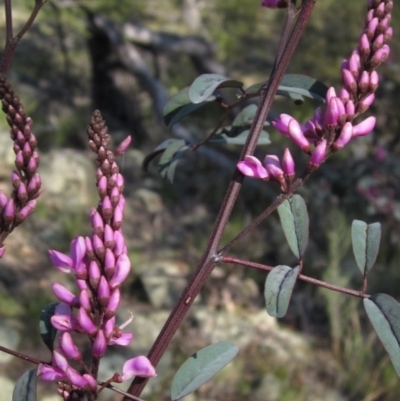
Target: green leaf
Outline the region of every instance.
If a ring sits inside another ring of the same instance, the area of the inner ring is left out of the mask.
[[[55,314],[55,309],[60,303],[57,302],[46,305],[41,312],[39,325],[40,333],[42,340],[52,353],[54,347],[54,341],[58,330],[54,328],[51,323],[51,317]]]
[[[328,88],[325,84],[315,79],[305,75],[299,74],[285,74],[281,82],[279,87],[279,91],[285,92],[290,92],[290,93],[308,97],[313,98],[320,101],[325,102],[325,98]]]
[[[37,372],[37,368],[28,371],[23,374],[17,381],[13,391],[12,397],[12,401],[36,401],[36,394]]]
[[[177,400],[193,392],[228,364],[236,355],[238,351],[238,347],[228,342],[220,342],[206,347],[197,352],[184,362],[184,364],[179,368],[174,377],[171,388],[171,400]]]
[[[209,142],[216,143],[227,144],[240,145],[244,145],[247,139],[249,133],[249,129],[243,129],[245,130],[235,137],[230,136],[230,132],[216,135],[214,137],[210,138]],[[271,143],[269,135],[266,131],[261,131],[257,144],[260,145],[266,145]],[[232,128],[230,127],[226,127],[227,129]]]
[[[301,259],[302,256],[307,246],[309,231],[309,219],[305,202],[301,196],[296,194],[292,196],[287,200],[286,200],[278,207],[278,211],[283,229],[290,248],[297,258]]]
[[[384,347],[389,355],[398,376],[400,376],[400,304],[394,299],[388,295],[384,294],[376,294],[364,299],[364,306],[368,316],[378,336],[382,342]]]
[[[188,95],[191,102],[197,104],[203,102],[211,97],[217,88],[241,88],[244,84],[241,82],[225,76],[217,74],[203,74],[194,80],[194,81],[190,87]]]
[[[381,227],[380,223],[373,223],[369,225],[362,221],[354,220],[352,224],[352,228],[351,230],[353,250],[357,265],[364,277],[365,277],[373,266],[376,260],[379,249],[381,234]]]
[[[197,110],[202,107],[208,104],[216,98],[212,96],[208,97],[205,101],[195,104],[192,103],[189,97],[189,87],[186,87],[170,98],[168,102],[165,104],[163,112],[165,124],[170,128],[172,126],[183,119],[183,118]]]
[[[232,126],[243,127],[241,126],[251,125],[252,122],[256,114],[258,108],[256,104],[252,104],[242,109],[236,116],[232,124]],[[270,123],[265,122],[268,124]]]
[[[296,281],[298,276],[299,266],[293,269],[284,265],[278,265],[268,274],[265,285],[265,290],[264,294],[266,302],[266,308],[269,315],[280,318],[285,316]]]
[[[325,103],[325,98],[328,87],[321,82],[313,78],[299,74],[285,74],[277,91],[277,95],[289,97],[293,99],[297,104],[303,102],[303,96],[315,99]],[[251,95],[259,93],[265,82],[261,82],[253,85],[246,89],[246,93]]]
[[[158,164],[160,173],[163,178],[168,178],[171,183],[173,180],[177,164],[179,160],[189,148],[185,140],[181,139],[171,139],[168,143],[162,155]]]

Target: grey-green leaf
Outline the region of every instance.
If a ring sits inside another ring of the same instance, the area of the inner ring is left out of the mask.
[[[52,353],[54,347],[54,341],[58,330],[54,328],[51,323],[51,317],[54,315],[56,306],[60,303],[57,302],[46,305],[41,312],[39,325],[40,333],[42,340]]]
[[[208,104],[216,98],[210,95],[205,101],[195,104],[192,103],[189,97],[189,87],[186,87],[170,98],[168,102],[165,104],[163,112],[165,124],[170,127],[182,120],[185,117],[200,108]]]
[[[307,246],[309,233],[309,219],[305,202],[303,198],[299,195],[295,194],[285,201],[278,207],[278,211],[283,229],[290,248],[297,258],[300,260]]]
[[[318,100],[325,103],[325,98],[328,87],[321,82],[313,78],[299,74],[285,74],[277,91],[277,95],[289,97],[293,99],[297,103],[303,103],[303,96],[304,96]],[[257,94],[265,83],[263,82],[252,85],[246,89],[246,93],[251,94]]]
[[[266,302],[266,308],[269,315],[280,318],[285,316],[298,275],[299,267],[293,268],[283,265],[278,265],[268,274],[265,285],[265,290],[264,294]]]
[[[394,299],[388,295],[384,294],[376,294],[364,299],[364,306],[368,316],[378,336],[382,342],[390,358],[398,376],[400,376],[400,304]]]
[[[163,178],[168,178],[172,183],[174,176],[175,172],[178,161],[189,148],[185,140],[173,139],[175,140],[171,140],[163,153],[158,164],[160,173]]]
[[[12,401],[36,401],[36,394],[37,372],[37,368],[28,371],[23,374],[17,381],[13,391],[12,397]]]
[[[352,224],[352,230],[351,230],[353,250],[357,265],[364,277],[365,277],[373,266],[376,260],[379,249],[381,234],[381,227],[380,223],[373,223],[369,225],[362,221],[354,220]]]
[[[193,392],[228,364],[236,355],[238,351],[238,347],[228,342],[220,342],[204,348],[194,354],[179,368],[174,377],[171,388],[171,400],[177,400]]]
[[[203,102],[211,97],[214,93],[217,88],[241,88],[244,84],[241,82],[225,76],[217,74],[203,74],[194,80],[194,81],[190,87],[188,94],[189,98],[192,103],[197,104]]]
[[[249,133],[249,129],[246,129],[238,135],[233,137],[230,134],[230,132],[226,134],[225,133],[216,135],[210,138],[209,142],[216,143],[227,144],[240,145],[244,145],[247,139]],[[257,144],[258,145],[266,145],[271,143],[269,135],[266,131],[261,131]],[[231,127],[226,127],[229,128]]]

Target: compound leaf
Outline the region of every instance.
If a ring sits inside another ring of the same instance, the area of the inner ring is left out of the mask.
[[[398,376],[400,376],[400,304],[394,299],[388,295],[384,294],[376,294],[364,299],[364,306],[368,316],[378,336],[382,342],[384,347],[389,355]]]
[[[283,229],[290,248],[297,258],[301,258],[307,246],[309,231],[309,219],[305,202],[303,198],[299,195],[295,194],[285,201],[278,207],[278,211]]]
[[[217,88],[241,88],[244,84],[241,82],[225,76],[217,74],[204,74],[196,78],[192,84],[189,89],[188,95],[191,102],[195,104],[201,103],[213,96],[213,94]]]
[[[380,223],[373,223],[369,225],[361,220],[354,220],[352,224],[352,230],[351,230],[353,250],[357,265],[364,277],[365,277],[373,266],[376,260],[379,249],[381,234],[381,227]]]
[[[186,87],[170,98],[164,107],[163,114],[164,122],[169,128],[183,119],[183,118],[202,107],[208,104],[216,98],[211,96],[204,101],[196,104],[193,104],[189,97],[189,87]]]
[[[268,274],[265,285],[265,292],[264,292],[266,303],[266,308],[269,315],[280,318],[285,316],[296,281],[298,276],[299,266],[293,269],[288,266],[282,265],[278,265]]]
[[[183,155],[189,147],[184,139],[173,139],[168,142],[168,144],[163,153],[158,164],[160,173],[163,178],[168,178],[172,182],[178,161]]]
[[[37,368],[28,371],[23,374],[17,381],[13,391],[12,397],[12,401],[37,401],[36,394],[37,372]]]
[[[238,351],[238,347],[228,342],[220,342],[204,348],[194,354],[179,368],[174,377],[171,388],[171,400],[177,400],[193,392],[228,364],[236,355]]]

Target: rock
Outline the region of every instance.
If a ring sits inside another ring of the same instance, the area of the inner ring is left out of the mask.
[[[6,319],[2,318],[0,328],[0,344],[4,347],[12,350],[16,350],[21,340],[21,335],[16,328],[14,321],[10,319]],[[0,363],[7,363],[11,361],[15,357],[8,354],[0,351]]]
[[[69,149],[56,149],[46,154],[42,155],[39,170],[42,178],[43,188],[43,193],[41,198],[47,202],[51,201],[54,206],[63,210],[67,209],[71,210],[79,206],[90,205],[93,198],[93,194],[95,190],[95,169],[93,161],[87,154]]]
[[[0,376],[0,384],[1,400],[4,401],[12,401],[12,394],[14,389],[15,383],[11,380],[8,378]]]
[[[187,283],[187,275],[190,267],[182,262],[177,263],[168,261],[152,261],[137,267],[143,285],[152,305],[157,308],[172,308],[175,304]]]

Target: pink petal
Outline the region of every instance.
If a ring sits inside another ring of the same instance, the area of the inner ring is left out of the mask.
[[[366,119],[360,123],[354,126],[353,127],[353,137],[363,136],[368,134],[374,129],[376,121],[376,117],[371,116]]]
[[[52,263],[57,269],[63,272],[70,273],[73,266],[73,262],[71,258],[67,255],[57,251],[53,250],[49,250],[48,252]]]
[[[269,175],[267,171],[256,157],[247,155],[243,161],[241,161],[237,164],[237,168],[246,176],[259,179],[264,179],[264,180],[268,179]]]
[[[128,380],[134,376],[145,377],[153,377],[157,375],[155,369],[150,362],[147,357],[143,356],[138,356],[140,357],[133,358],[125,362],[122,371],[122,381]]]
[[[58,381],[62,380],[66,378],[66,377],[65,373],[59,368],[41,364],[43,365],[39,365],[38,372],[39,370],[39,375],[43,381]]]

